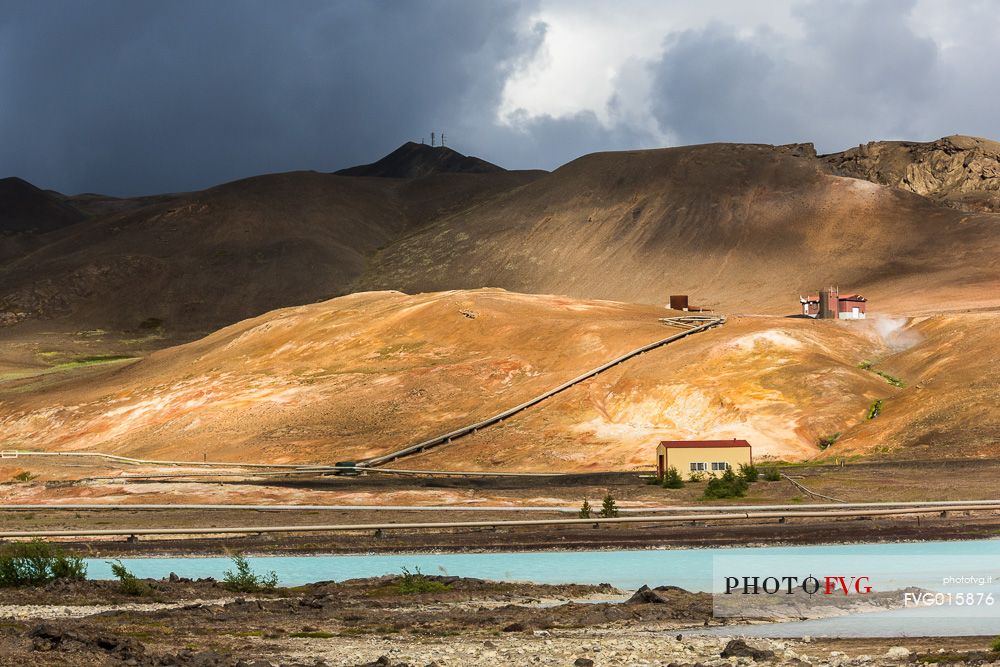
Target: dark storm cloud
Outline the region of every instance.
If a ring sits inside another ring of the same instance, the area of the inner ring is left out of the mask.
[[[787,37],[764,30],[751,35],[739,35],[731,28],[718,25],[668,36],[662,57],[653,64],[653,112],[662,130],[676,136],[680,142],[741,141],[773,143],[814,140],[821,150],[840,150],[856,142],[880,138],[933,138],[953,132],[952,126],[927,123],[924,108],[942,106],[937,96],[944,78],[936,43],[915,33],[905,19],[915,4],[910,0],[862,2],[812,2],[799,6],[794,12],[804,31],[800,37]]]
[[[523,30],[532,5],[521,2],[319,2],[177,1],[166,3],[103,0],[96,2],[5,2],[0,7],[0,175],[14,174],[66,192],[91,191],[125,194],[196,188],[256,173],[307,168],[327,170],[374,159],[405,141],[427,136],[430,130],[493,117],[508,71],[535,49],[542,33]]]
[[[937,44],[913,26],[914,0],[811,0],[791,5],[797,30],[698,22],[699,28],[665,34],[660,54],[636,54],[614,74],[613,92],[600,119],[590,108],[558,117],[522,111],[498,120],[506,82],[537,55],[544,64],[546,25],[538,23],[537,3],[560,0],[433,0],[385,2],[350,0],[176,0],[164,3],[147,0],[0,0],[0,176],[19,175],[41,186],[69,192],[96,191],[123,195],[199,188],[259,173],[299,169],[331,170],[377,159],[403,142],[445,130],[454,148],[512,168],[552,168],[588,152],[714,141],[813,142],[829,152],[872,139],[931,139],[953,133],[999,136],[1000,69],[991,66],[1000,42],[995,2],[930,4],[951,28]],[[607,74],[577,69],[575,85],[588,85],[587,77]],[[713,15],[727,19],[727,0],[715,0]],[[648,3],[646,11],[674,13],[675,5]],[[584,37],[578,48],[593,48]]]

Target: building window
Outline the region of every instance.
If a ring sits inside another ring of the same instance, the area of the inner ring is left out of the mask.
[[[699,471],[705,471],[707,468],[707,464],[702,462],[691,462],[690,465],[690,471],[694,472]]]
[[[722,471],[726,470],[730,468],[729,464],[725,462],[714,462],[710,465],[712,465],[712,471]]]

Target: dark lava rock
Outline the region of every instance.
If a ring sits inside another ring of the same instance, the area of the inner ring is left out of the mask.
[[[575,660],[574,665],[576,667],[594,667],[594,661],[588,658],[580,657]]]
[[[54,624],[42,623],[31,629],[26,636],[32,640],[32,647],[34,651],[104,652],[113,654],[123,660],[134,659],[144,656],[145,650],[143,645],[134,639],[108,633],[91,633],[84,631],[72,631]]]
[[[508,625],[502,628],[502,632],[520,632],[525,630],[527,628],[521,623],[516,622]]]
[[[918,664],[925,663],[938,663],[976,665],[981,665],[990,663],[994,663],[1000,659],[1000,655],[996,652],[978,651],[972,651],[964,652],[961,651],[957,652],[919,654],[910,657]]]
[[[770,650],[759,649],[749,645],[744,641],[740,639],[733,639],[728,642],[726,646],[720,654],[722,658],[739,657],[749,657],[756,661],[771,659],[775,656],[774,652]]]
[[[639,604],[652,603],[661,604],[667,601],[655,591],[646,585],[642,585],[629,599],[625,601],[625,604]]]
[[[388,656],[382,655],[376,661],[356,666],[359,667],[411,667],[408,663],[392,663]]]

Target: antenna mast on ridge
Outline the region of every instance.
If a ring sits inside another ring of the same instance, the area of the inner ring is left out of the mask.
[[[441,146],[444,147],[445,145],[445,134],[442,130],[441,137]]]
[[[431,132],[430,134],[431,142],[431,146],[434,147],[435,145],[435,132]]]

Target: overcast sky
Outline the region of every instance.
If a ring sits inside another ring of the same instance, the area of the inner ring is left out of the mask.
[[[957,132],[1000,139],[1000,0],[714,0],[620,0],[605,2],[573,0],[413,0],[389,2],[283,0],[0,0],[0,176],[18,175],[42,187],[73,193],[90,191],[124,195],[195,189],[258,173],[300,169],[331,170],[376,159],[402,143],[445,131],[450,146],[510,168],[553,168],[588,152],[720,141],[780,143],[812,141],[826,153],[875,139],[932,139]]]

